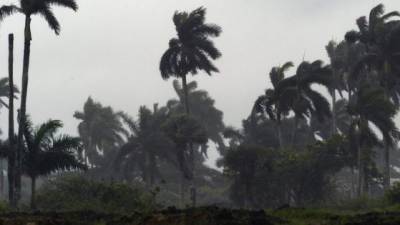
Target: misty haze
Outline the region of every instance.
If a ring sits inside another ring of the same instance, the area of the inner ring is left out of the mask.
[[[311,225],[400,224],[400,116],[400,2],[393,0],[339,0],[333,1],[311,0],[286,0],[278,1],[256,0],[31,0],[0,0],[0,224],[43,224],[204,225],[236,224],[243,225],[307,224]]]

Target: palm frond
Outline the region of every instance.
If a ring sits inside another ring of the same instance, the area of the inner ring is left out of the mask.
[[[18,12],[21,12],[21,9],[18,7],[14,5],[8,5],[0,7],[0,21],[1,21],[6,17]]]
[[[78,9],[78,6],[75,0],[45,0],[47,4],[60,6],[63,7],[69,8],[75,11],[79,10]]]
[[[40,11],[39,12],[42,17],[46,20],[49,26],[56,34],[57,36],[60,32],[60,25],[57,19],[54,14],[49,7],[45,7]]]
[[[36,169],[38,173],[38,175],[47,175],[58,170],[76,170],[74,169],[82,170],[86,170],[87,166],[79,162],[75,157],[75,156],[70,153],[62,151],[49,151],[47,152],[43,152],[38,155],[37,167]]]
[[[378,5],[371,9],[369,16],[369,21],[373,23],[375,23],[377,19],[381,17],[384,13],[384,5],[382,4],[378,4]]]
[[[385,21],[391,19],[393,17],[400,17],[400,13],[397,11],[393,11],[391,12],[390,12],[386,14],[381,17],[381,20]]]
[[[126,113],[121,111],[121,112],[118,113],[118,114],[121,118],[125,124],[127,124],[132,133],[133,133],[137,134],[139,131],[139,129],[136,122],[135,122],[133,118]]]
[[[75,151],[76,152],[82,147],[81,143],[81,139],[78,137],[72,137],[68,135],[61,135],[59,136],[54,138],[52,141],[53,142],[50,150],[53,151],[62,151],[71,152]]]
[[[52,139],[57,131],[57,130],[63,126],[62,122],[59,120],[49,120],[42,124],[41,124],[35,132],[34,134],[34,138],[35,142],[34,143],[35,146],[38,146],[42,143],[46,143]]]

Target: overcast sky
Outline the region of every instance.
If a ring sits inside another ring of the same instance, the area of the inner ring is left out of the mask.
[[[32,28],[33,34],[28,100],[28,111],[36,124],[49,118],[60,119],[65,123],[65,132],[75,135],[78,122],[72,116],[75,110],[81,110],[89,95],[104,105],[110,105],[117,110],[123,110],[134,116],[140,105],[151,105],[156,102],[163,104],[169,99],[175,96],[172,86],[172,80],[162,81],[158,68],[160,57],[168,46],[169,39],[175,36],[175,30],[172,20],[172,16],[175,10],[192,10],[200,6],[207,7],[207,22],[215,23],[223,27],[223,34],[214,41],[224,56],[215,63],[221,72],[210,77],[205,74],[199,74],[188,79],[198,81],[200,89],[206,89],[216,101],[216,106],[224,112],[224,120],[226,124],[239,127],[242,119],[248,115],[254,100],[270,85],[267,74],[271,67],[290,61],[297,63],[305,56],[305,60],[327,59],[324,47],[331,39],[340,41],[347,30],[356,29],[355,19],[362,15],[367,15],[371,7],[384,2],[387,11],[400,10],[400,0],[338,0],[332,1],[320,0],[150,0],[77,0],[80,9],[76,13],[67,9],[54,8],[62,27],[61,33],[58,37],[48,27],[45,21],[37,16],[33,17]],[[7,76],[7,35],[12,32],[16,34],[15,67],[15,82],[20,87],[23,47],[23,16],[14,16],[6,19],[0,24],[0,76]],[[3,131],[7,130],[5,109],[0,110],[0,124]],[[16,2],[11,0],[0,0],[1,4]]]

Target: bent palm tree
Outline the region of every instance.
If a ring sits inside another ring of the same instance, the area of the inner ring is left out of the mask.
[[[40,176],[47,175],[55,171],[77,169],[86,169],[86,166],[80,163],[75,157],[77,149],[81,148],[80,139],[66,135],[55,136],[57,132],[62,126],[61,120],[50,120],[40,125],[37,129],[33,129],[31,123],[28,119],[25,124],[24,134],[26,142],[26,147],[23,156],[23,172],[29,176],[31,180],[31,208],[35,210],[36,179]]]
[[[127,170],[137,168],[140,170],[143,181],[151,187],[153,186],[157,174],[161,174],[158,170],[158,158],[170,162],[174,162],[171,152],[173,152],[174,145],[161,129],[161,125],[167,118],[166,110],[155,107],[153,112],[143,106],[139,110],[139,117],[137,121],[134,121],[128,114],[121,112],[120,114],[123,121],[128,125],[130,132],[127,142],[123,145],[121,147],[115,161],[115,166],[120,168],[123,167],[125,174],[135,172]]]
[[[366,149],[379,144],[379,140],[369,124],[370,123],[374,124],[382,135],[384,142],[391,146],[399,139],[399,133],[394,122],[394,117],[396,113],[396,108],[394,104],[385,97],[384,91],[381,87],[376,87],[364,84],[360,88],[351,99],[348,107],[349,113],[353,118],[351,126],[350,125],[349,135],[354,147],[357,148],[358,154],[359,182],[358,191],[360,196],[364,188],[364,171],[363,158],[365,158],[365,151]]]
[[[215,47],[213,42],[208,37],[217,37],[221,34],[221,29],[218,25],[205,23],[206,8],[201,7],[189,13],[185,12],[175,12],[173,19],[176,29],[178,38],[174,38],[169,41],[169,47],[161,58],[160,64],[159,68],[163,79],[167,79],[172,76],[182,79],[182,83],[184,91],[184,102],[186,114],[190,113],[189,104],[187,82],[186,76],[190,73],[194,75],[202,70],[211,75],[212,72],[219,72],[216,66],[213,65],[212,60],[215,60],[221,56],[220,51]],[[193,147],[191,143],[188,143],[192,153],[191,155],[194,156]],[[193,183],[192,185],[194,196],[196,191]],[[194,172],[194,163],[191,168]]]
[[[176,12],[173,17],[173,21],[175,25],[178,37],[170,40],[169,47],[162,57],[160,63],[160,71],[163,79],[169,79],[171,76],[181,78],[184,91],[184,101],[186,113],[189,113],[188,93],[186,77],[188,73],[197,74],[199,70],[204,70],[209,76],[213,72],[218,72],[218,70],[211,61],[219,58],[221,54],[209,37],[218,37],[221,32],[221,28],[214,24],[206,24],[205,19],[206,9],[201,7],[189,13],[185,12]]]
[[[292,147],[296,138],[298,121],[300,119],[304,119],[312,115],[322,122],[326,118],[331,116],[330,104],[325,97],[318,92],[312,89],[312,84],[318,84],[326,87],[330,87],[331,80],[330,76],[331,70],[329,66],[324,66],[322,61],[317,60],[311,63],[309,62],[302,62],[298,67],[295,75],[287,78],[281,81],[276,89],[279,96],[281,93],[289,93],[292,95],[290,105],[290,109],[294,112],[295,116],[294,128],[292,138]]]
[[[81,120],[78,126],[78,132],[83,142],[85,158],[85,161],[91,165],[99,165],[103,162],[102,160],[108,156],[107,147],[111,145],[114,146],[115,144],[119,145],[123,143],[123,134],[126,134],[126,130],[124,129],[120,120],[120,116],[110,107],[104,107],[99,102],[95,102],[90,96],[85,103],[82,112],[78,111],[74,112],[74,118]],[[83,159],[82,153],[81,158]]]
[[[222,134],[225,128],[223,120],[223,112],[216,108],[215,104],[215,100],[210,97],[207,91],[197,89],[197,82],[193,81],[188,83],[188,96],[191,100],[189,106],[191,110],[191,114],[197,119],[202,122],[207,132],[210,139],[212,141],[218,145],[218,150],[220,154],[224,155],[226,148],[222,138]],[[171,99],[167,104],[168,108],[173,112],[170,113],[184,113],[184,105],[182,104],[184,97],[184,91],[181,85],[178,80],[173,80],[173,86],[175,91],[179,99],[179,100]],[[202,151],[205,155],[207,149],[205,146],[202,146]]]
[[[20,113],[18,136],[17,166],[17,177],[16,181],[17,198],[19,198],[21,183],[21,164],[21,154],[24,124],[26,119],[26,108],[28,85],[28,78],[30,58],[30,49],[32,37],[31,30],[31,16],[36,15],[42,16],[47,22],[50,28],[58,35],[60,31],[60,25],[52,10],[52,5],[69,8],[76,11],[78,7],[75,0],[19,0],[19,6],[13,5],[9,5],[0,7],[0,21],[6,17],[15,13],[22,13],[25,17],[24,40],[24,50],[23,59],[21,100]]]
[[[361,17],[356,21],[359,29],[358,36],[358,40],[366,46],[366,53],[359,61],[356,66],[352,75],[356,77],[352,79],[355,79],[361,74],[366,75],[362,79],[376,85],[376,80],[378,80],[380,86],[384,88],[385,97],[400,107],[400,77],[400,68],[398,63],[400,59],[400,46],[397,41],[400,37],[400,24],[399,20],[391,20],[395,17],[400,17],[400,13],[396,11],[385,13],[383,4],[379,4],[370,11],[369,20],[365,17]],[[390,143],[385,142],[384,157],[384,188],[387,189],[390,185]]]
[[[263,115],[267,114],[270,120],[275,121],[277,129],[277,133],[280,147],[283,147],[284,143],[282,135],[281,124],[283,116],[288,113],[290,105],[290,99],[292,99],[291,91],[282,91],[278,92],[277,89],[281,81],[285,79],[285,72],[293,66],[293,62],[286,62],[283,66],[279,67],[273,67],[269,75],[273,87],[266,90],[264,95],[259,96],[255,103],[254,103],[252,115],[255,113],[260,113]],[[254,119],[254,116],[250,117]]]

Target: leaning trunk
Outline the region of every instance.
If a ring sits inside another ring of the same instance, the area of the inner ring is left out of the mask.
[[[9,115],[8,113],[9,119],[9,127],[8,134],[10,153],[8,156],[8,178],[9,202],[12,208],[16,208],[15,195],[15,155],[14,128],[14,93],[13,70],[13,59],[14,39],[14,35],[10,33],[9,38],[9,63],[8,67],[9,73]]]
[[[31,34],[31,30],[30,26],[31,20],[30,15],[26,15],[25,19],[24,46],[23,64],[22,79],[21,102],[19,118],[18,143],[16,159],[17,168],[16,166],[16,179],[15,183],[16,187],[16,196],[17,201],[20,199],[21,189],[22,161],[21,163],[22,156],[23,140],[24,126],[26,119],[26,108],[27,100],[28,78],[29,68],[30,56]]]
[[[36,209],[36,177],[31,177],[31,200],[30,205],[32,210]]]

